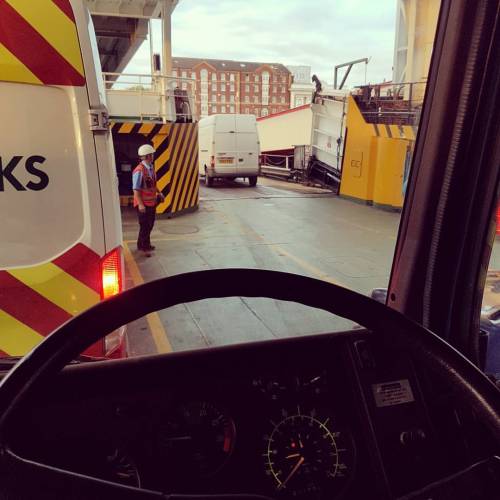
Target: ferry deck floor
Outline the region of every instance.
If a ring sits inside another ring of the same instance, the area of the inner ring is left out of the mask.
[[[157,218],[151,238],[156,249],[149,258],[136,250],[136,242],[138,226],[135,211],[131,208],[122,209],[127,283],[129,287],[158,278],[196,270],[236,267],[267,269],[297,273],[336,283],[366,294],[376,287],[384,287],[388,284],[400,215],[343,199],[326,190],[260,177],[258,186],[252,189],[244,180],[218,182],[210,189],[201,184],[199,211],[169,219]],[[207,300],[181,305],[149,315],[128,325],[129,352],[131,356],[209,347],[227,344],[348,329],[354,327],[348,321],[304,306],[266,299],[228,298]]]

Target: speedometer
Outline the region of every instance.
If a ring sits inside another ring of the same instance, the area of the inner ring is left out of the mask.
[[[270,478],[276,492],[286,494],[286,496],[302,496],[306,498],[320,498],[326,494],[330,497],[344,489],[350,477],[354,463],[355,450],[353,441],[350,435],[346,432],[334,427],[333,423],[330,418],[319,418],[314,410],[307,414],[302,414],[299,407],[298,412],[290,415],[285,414],[281,421],[273,424],[272,432],[265,437],[266,449],[264,454],[267,474]]]

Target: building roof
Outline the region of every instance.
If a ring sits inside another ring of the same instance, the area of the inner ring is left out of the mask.
[[[205,62],[212,66],[219,71],[230,71],[253,72],[265,65],[270,67],[274,70],[280,71],[287,74],[291,73],[283,64],[277,63],[247,62],[249,61],[220,60],[216,59],[190,58],[184,57],[173,57],[173,67],[183,69],[191,69],[197,65]]]

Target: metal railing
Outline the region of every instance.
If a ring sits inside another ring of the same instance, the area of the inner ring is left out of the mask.
[[[418,125],[426,89],[426,82],[411,82],[407,83],[386,83],[375,85],[366,85],[357,87],[358,90],[353,94],[363,115],[368,123],[380,123],[406,125]]]
[[[171,121],[184,122],[193,121],[195,112],[193,104],[194,100],[194,88],[195,80],[191,78],[168,76],[157,74],[121,73],[103,72],[103,80],[111,116],[117,116],[121,118],[130,117],[137,118],[141,120],[159,120],[163,122]]]

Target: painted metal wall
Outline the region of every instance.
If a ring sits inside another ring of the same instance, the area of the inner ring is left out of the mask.
[[[156,149],[155,166],[158,187],[165,196],[165,201],[157,206],[157,213],[172,216],[198,209],[199,198],[198,153],[198,128],[196,123],[155,124],[151,123],[137,123],[127,122],[112,124],[112,129],[118,175],[130,177],[130,169],[134,168],[139,161],[137,157],[137,147],[142,144],[149,143]]]
[[[351,95],[348,100],[346,143],[340,190],[340,195],[386,208],[397,209],[402,208],[404,197],[404,182],[407,169],[413,148],[416,134],[416,128],[409,126],[405,126],[367,123],[361,113],[353,97]]]
[[[293,149],[294,145],[311,145],[312,112],[309,104],[283,112],[257,119],[257,125],[261,149],[261,152]]]

